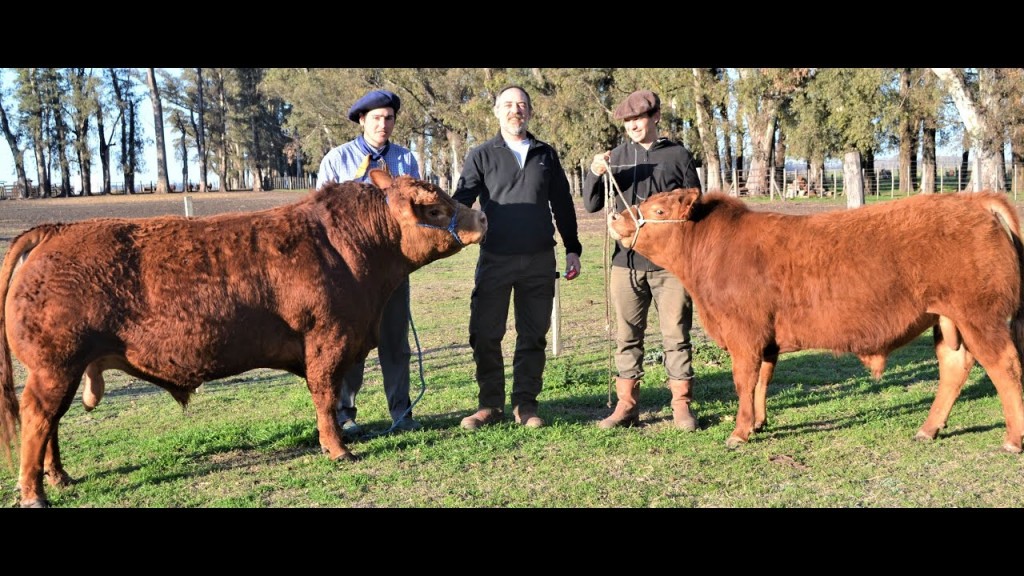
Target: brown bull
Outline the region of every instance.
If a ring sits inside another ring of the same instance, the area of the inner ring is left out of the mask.
[[[315,406],[320,446],[333,459],[351,459],[334,414],[343,373],[377,345],[379,321],[386,300],[400,282],[418,268],[481,240],[487,229],[484,214],[458,204],[436,186],[407,177],[392,179],[385,172],[372,172],[373,185],[351,182],[328,185],[289,205],[263,211],[194,218],[103,219],[37,226],[16,237],[6,255],[0,277],[0,439],[9,461],[20,423],[20,472],[21,506],[47,506],[42,477],[57,486],[71,481],[61,464],[57,425],[70,406],[84,375],[83,401],[89,410],[103,397],[103,370],[117,369],[166,389],[184,407],[200,384],[260,367],[284,370],[305,378]],[[13,384],[11,353],[27,368],[28,375],[19,403]]]
[[[654,194],[637,207],[609,216],[610,235],[678,276],[693,298],[704,329],[732,357],[734,385],[740,401],[734,429],[726,443],[733,449],[766,424],[766,394],[780,353],[816,348],[858,356],[876,379],[881,377],[888,355],[932,327],[939,370],[939,387],[929,414],[914,438],[931,441],[943,427],[975,360],[983,366],[998,392],[1007,424],[1003,450],[1021,453],[1024,422],[1021,376],[1021,346],[1024,341],[1024,307],[1022,303],[1022,256],[1018,215],[1003,194],[989,192],[918,196],[849,210],[798,216],[751,210],[740,200],[717,193],[703,195],[695,188]]]

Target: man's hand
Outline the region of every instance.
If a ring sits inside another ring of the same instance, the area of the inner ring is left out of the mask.
[[[578,254],[574,253],[569,253],[566,257],[566,267],[565,280],[572,280],[578,276],[581,270],[581,262]]]
[[[605,151],[607,152],[600,153],[594,156],[590,169],[595,175],[600,176],[606,172],[610,158],[610,151]]]

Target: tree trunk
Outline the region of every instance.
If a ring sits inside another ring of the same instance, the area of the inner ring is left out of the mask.
[[[1012,192],[1017,193],[1024,187],[1024,160],[1024,125],[1016,124],[1010,131],[1011,182]]]
[[[937,161],[936,160],[936,131],[935,122],[933,117],[926,117],[923,121],[922,126],[921,149],[921,174],[920,193],[934,193],[936,189]]]
[[[997,69],[988,69],[984,68],[979,70],[979,85],[977,101],[972,95],[961,71],[948,68],[932,68],[933,72],[939,77],[958,110],[960,117],[971,140],[971,147],[975,152],[981,174],[973,173],[971,190],[987,189],[997,191],[1005,191],[1004,178],[1000,169],[1002,136],[997,128],[999,114],[1003,113],[997,92],[992,86],[997,80]]]
[[[773,148],[772,160],[773,170],[773,190],[779,191],[780,196],[785,192],[785,162],[787,146],[786,145],[786,136],[785,131],[779,128],[777,138]]]
[[[18,144],[18,139],[11,128],[9,122],[8,117],[0,101],[0,125],[11,152],[14,163],[19,192],[19,198],[23,198],[27,196],[27,178],[24,163],[24,152]]]
[[[900,185],[900,192],[904,195],[909,195],[913,188],[913,180],[912,167],[916,154],[915,137],[918,124],[914,119],[910,103],[911,79],[911,70],[903,67],[900,71],[900,82],[899,86],[900,98],[899,122],[898,129],[899,146],[898,165]]]
[[[723,152],[721,165],[724,169],[724,182],[732,185],[733,179],[732,169],[734,165],[733,162],[731,140],[731,133],[729,128],[728,113],[725,103],[719,105],[719,113],[721,118],[723,129]]]
[[[816,157],[808,162],[808,193],[813,192],[820,196],[824,196],[824,161],[823,157]]]
[[[844,194],[846,195],[848,208],[856,208],[864,205],[864,184],[862,176],[862,172],[861,157],[859,152],[855,150],[851,150],[844,154],[843,168],[843,178]]]
[[[860,158],[860,162],[863,174],[865,193],[878,196],[878,179],[875,170],[875,164],[874,151],[869,149],[862,154]]]
[[[197,147],[197,152],[199,160],[199,169],[200,173],[199,192],[208,192],[208,155],[206,147],[205,118],[204,83],[202,74],[203,68],[197,68],[197,117],[198,126],[196,131]]]
[[[704,91],[704,83],[709,81],[710,75],[706,70],[692,68],[694,80],[694,96],[697,128],[703,152],[706,175],[704,184],[706,190],[722,190],[721,173],[721,165],[719,160],[718,139],[711,104]]]
[[[154,131],[156,150],[157,176],[156,193],[166,193],[170,191],[169,181],[167,172],[166,149],[164,137],[164,120],[162,112],[162,104],[154,68],[146,68],[154,119]],[[183,160],[187,165],[187,154]]]
[[[60,105],[58,102],[53,102],[54,108],[53,112],[55,135],[58,163],[61,175],[61,181],[59,197],[70,197],[72,192],[71,186],[70,163],[67,153],[67,149],[65,145],[67,141],[67,127],[65,121],[61,118]]]
[[[964,191],[970,189],[970,183],[972,176],[972,172],[969,161],[970,157],[970,147],[965,147],[962,153],[958,184],[958,191]]]
[[[104,109],[98,93],[95,98],[97,122],[98,145],[101,165],[102,183],[101,194],[111,194],[110,151],[110,139],[105,136],[104,113]]]
[[[748,114],[748,123],[751,127],[750,131],[752,156],[746,184],[749,195],[754,196],[764,195],[768,190],[770,163],[773,150],[774,135],[776,122],[775,110],[777,105],[774,100],[765,99],[761,110],[757,111],[752,115]]]

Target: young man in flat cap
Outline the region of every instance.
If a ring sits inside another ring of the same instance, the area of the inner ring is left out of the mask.
[[[478,410],[461,421],[461,427],[470,430],[503,421],[506,397],[505,368],[502,349],[510,303],[514,297],[515,331],[511,400],[515,423],[534,429],[545,425],[538,413],[538,401],[546,359],[546,335],[550,327],[557,270],[554,235],[556,226],[564,244],[567,279],[574,279],[581,269],[577,221],[569,184],[555,150],[526,129],[533,112],[529,94],[520,86],[510,86],[498,91],[493,109],[501,127],[499,134],[469,151],[453,197],[468,207],[478,200],[488,220],[487,237],[481,242],[471,300],[469,340],[476,366],[475,375],[478,386]]]
[[[694,377],[690,336],[693,308],[690,297],[677,277],[616,242],[611,259],[609,290],[616,314],[616,350],[614,358],[617,371],[616,384],[617,404],[612,414],[598,423],[601,428],[635,425],[639,422],[639,386],[643,376],[644,340],[650,306],[653,300],[658,312],[664,350],[664,363],[672,396],[673,422],[677,428],[689,431],[698,429],[697,418],[690,407]],[[611,150],[595,155],[583,186],[584,207],[591,214],[605,208],[606,192],[602,177],[608,169],[629,205],[637,205],[652,194],[679,188],[701,187],[692,155],[683,145],[659,136],[657,127],[661,119],[659,96],[648,90],[638,90],[628,95],[614,110],[614,118],[623,122],[629,140]],[[615,211],[620,212],[626,208],[613,186]]]
[[[316,185],[318,189],[328,182],[341,182],[351,180],[367,183],[370,168],[386,169],[394,176],[407,175],[420,179],[416,157],[406,148],[390,142],[401,103],[397,95],[387,90],[372,90],[362,97],[349,109],[348,118],[361,126],[362,132],[358,137],[329,151],[321,161]],[[382,373],[384,390],[393,424],[391,430],[416,430],[421,425],[413,419],[409,392],[411,348],[408,341],[410,284],[407,278],[395,289],[383,312],[380,329],[380,340],[377,351]],[[355,399],[363,383],[365,361],[351,367],[344,376],[337,416],[345,436],[351,439],[360,435],[362,431],[356,420],[357,411]]]

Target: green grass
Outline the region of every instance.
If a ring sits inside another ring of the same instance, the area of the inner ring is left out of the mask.
[[[549,426],[529,430],[508,422],[469,433],[459,428],[459,420],[477,407],[467,328],[476,246],[418,271],[412,277],[413,317],[422,354],[424,394],[414,408],[423,430],[395,435],[379,435],[390,426],[375,353],[368,358],[367,380],[359,399],[361,423],[371,436],[349,444],[358,461],[334,463],[319,451],[311,398],[301,378],[263,369],[203,385],[185,412],[159,387],[108,371],[108,392],[97,409],[87,413],[77,401],[61,421],[62,458],[75,483],[64,489],[46,487],[52,505],[64,508],[607,508],[825,508],[1024,507],[1021,457],[1000,451],[1005,428],[999,400],[983,371],[975,366],[946,428],[935,442],[915,442],[912,437],[925,418],[936,390],[937,368],[928,333],[892,355],[882,380],[874,382],[857,359],[814,350],[782,356],[768,397],[769,427],[734,452],[725,448],[737,408],[728,355],[695,329],[695,407],[702,429],[692,434],[673,429],[657,331],[649,330],[647,376],[641,390],[641,427],[600,431],[594,424],[609,413],[611,380],[602,259],[603,229],[593,227],[584,233],[584,274],[576,281],[561,284],[563,349],[559,357],[549,356],[540,411]],[[9,506],[17,505],[16,474],[0,468],[0,487]],[[414,397],[420,392],[419,365],[413,363]],[[510,327],[505,353],[510,366],[514,333]]]

